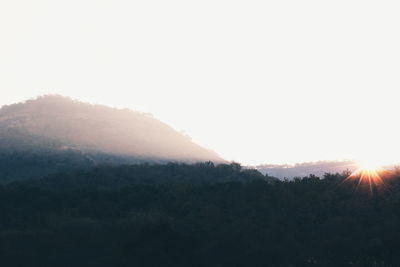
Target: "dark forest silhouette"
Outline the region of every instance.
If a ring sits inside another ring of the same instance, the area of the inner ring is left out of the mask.
[[[385,180],[385,187],[374,188],[372,192],[361,186],[357,187],[357,179],[342,183],[348,174],[327,174],[321,178],[312,175],[290,181],[282,181],[266,176],[254,170],[243,170],[239,164],[217,165],[210,162],[192,165],[184,164],[105,166],[83,171],[61,173],[41,179],[14,182],[0,187],[0,253],[3,266],[164,266],[398,266],[400,259],[397,247],[400,240],[398,228],[400,224],[400,181],[397,175]]]

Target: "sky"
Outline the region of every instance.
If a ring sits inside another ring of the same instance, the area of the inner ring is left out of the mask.
[[[338,0],[333,1],[287,0],[272,1],[234,0],[171,1],[73,0],[66,1],[50,0],[1,0],[0,5],[0,105],[9,104],[45,94],[60,94],[84,101],[152,113],[155,117],[184,132],[200,145],[214,150],[226,159],[254,165],[264,163],[291,163],[322,160],[369,159],[388,162],[397,160],[400,146],[399,104],[400,86],[400,5],[398,1]]]

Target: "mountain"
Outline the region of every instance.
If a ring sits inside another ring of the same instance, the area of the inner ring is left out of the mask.
[[[353,161],[348,160],[346,161],[324,161],[312,162],[300,163],[293,165],[282,165],[268,164],[260,165],[255,168],[262,173],[281,179],[288,178],[288,179],[296,177],[305,177],[311,174],[321,177],[326,173],[335,173],[350,172],[354,171],[358,169],[357,164]]]
[[[68,168],[71,164],[76,167],[89,166],[106,163],[166,162],[170,161],[191,162],[207,161],[220,162],[224,161],[215,152],[206,149],[194,143],[186,136],[148,114],[125,109],[116,109],[105,106],[88,104],[65,97],[56,95],[48,95],[21,103],[5,106],[0,109],[0,167],[3,171],[0,177],[13,176],[20,172],[22,176],[29,176],[49,173],[64,168]],[[4,171],[5,167],[10,172]]]

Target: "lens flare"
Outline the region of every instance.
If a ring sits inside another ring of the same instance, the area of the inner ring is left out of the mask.
[[[390,172],[384,169],[385,164],[381,161],[376,159],[369,158],[365,158],[356,161],[359,168],[346,178],[343,182],[351,180],[359,181],[357,183],[356,189],[362,186],[367,186],[372,194],[374,188],[380,188],[384,186],[384,180],[390,176]]]
[[[359,169],[348,177],[347,179],[358,179],[358,181],[357,188],[362,185],[368,185],[369,188],[372,193],[373,188],[377,188],[382,186],[384,185],[384,181],[382,176],[381,175],[382,169]]]

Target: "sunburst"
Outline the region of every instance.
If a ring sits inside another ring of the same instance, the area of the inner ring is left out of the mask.
[[[345,181],[352,179],[354,180],[358,179],[357,188],[362,185],[367,185],[369,188],[372,193],[373,188],[376,188],[381,187],[384,185],[384,181],[382,176],[381,175],[382,169],[359,169],[346,178]]]
[[[385,185],[384,180],[390,176],[390,172],[382,167],[384,164],[379,163],[379,161],[373,160],[361,160],[357,161],[358,169],[349,175],[343,182],[349,181],[350,180],[354,180],[358,181],[356,188],[363,186],[367,186],[372,193],[374,188],[380,188]]]

